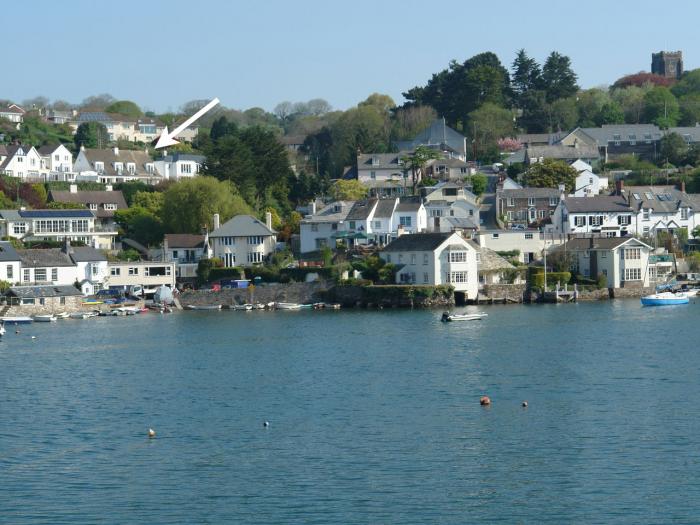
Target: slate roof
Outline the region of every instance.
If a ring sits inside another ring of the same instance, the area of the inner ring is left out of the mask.
[[[498,193],[503,198],[508,198],[521,199],[534,197],[535,198],[541,198],[560,197],[560,191],[555,188],[544,188],[526,187],[528,188],[512,189],[505,189]]]
[[[231,237],[265,236],[276,235],[275,231],[268,229],[264,223],[252,216],[248,215],[237,215],[222,225],[211,233],[210,237]]]
[[[101,251],[89,246],[74,246],[70,248],[69,255],[74,262],[89,262],[108,261],[107,257]]]
[[[527,146],[525,156],[527,158],[546,158],[564,160],[574,160],[582,158],[599,158],[599,152],[597,147],[583,144],[573,147],[559,144],[554,145],[538,146]]]
[[[76,192],[51,190],[48,196],[50,201],[70,203],[78,203],[86,205],[93,204],[98,204],[98,209],[94,211],[97,217],[114,217],[114,210],[108,210],[104,209],[104,204],[116,204],[117,209],[124,209],[128,208],[127,204],[123,195],[122,191],[85,191],[81,190]]]
[[[19,144],[12,144],[5,147],[7,157],[0,165],[0,170],[2,170],[8,165],[18,152],[21,149],[25,156],[32,150],[32,146],[23,145]]]
[[[632,210],[629,206],[624,198],[619,196],[611,196],[600,195],[589,197],[568,197],[564,200],[564,204],[569,213],[605,212],[631,212]]]
[[[54,297],[77,296],[82,295],[81,291],[70,285],[62,285],[58,286],[49,285],[45,286],[18,286],[10,288],[10,293],[16,297],[25,298],[41,298]]]
[[[441,219],[445,220],[452,225],[453,228],[466,229],[470,229],[474,230],[479,229],[477,225],[472,219],[464,217],[442,217]]]
[[[649,246],[631,236],[625,237],[613,237],[609,238],[605,237],[580,237],[571,239],[564,244],[555,248],[554,251],[564,251],[607,250],[612,250],[629,241],[633,240],[649,248]]]
[[[675,213],[681,207],[685,207],[696,208],[697,204],[695,200],[690,198],[686,193],[679,190],[672,186],[624,186],[622,193],[628,201],[630,206],[636,210],[643,208],[652,208],[654,212],[669,213]]]
[[[0,241],[0,261],[7,262],[20,260],[20,255],[14,247],[11,242],[7,241]]]
[[[164,239],[164,245],[166,242],[169,249],[178,248],[203,248],[206,238],[204,235],[190,234],[165,234]]]
[[[44,209],[42,210],[0,210],[0,218],[10,221],[19,221],[37,218],[94,218],[92,211],[84,209]]]
[[[614,142],[617,140],[627,142],[630,140],[630,135],[635,137],[633,140],[640,142],[648,140],[659,140],[662,136],[662,132],[655,124],[622,124],[620,125],[604,125],[598,128],[593,127],[589,128],[578,128],[571,133],[579,130],[593,139],[598,146],[607,146],[609,142]],[[617,134],[621,137],[618,139],[614,138]],[[651,135],[651,138],[646,138]]]
[[[419,233],[402,235],[383,248],[382,252],[413,251],[433,251],[454,234],[450,232],[444,233]]]
[[[92,169],[95,169],[95,162],[102,162],[104,167],[104,173],[109,176],[131,176],[154,178],[159,178],[159,175],[154,171],[149,173],[146,169],[145,165],[155,163],[148,153],[142,150],[128,150],[120,149],[116,155],[113,148],[103,149],[96,149],[86,148],[83,152]],[[120,175],[115,169],[114,164],[119,162],[123,163],[123,169]],[[131,175],[127,168],[127,163],[133,163],[135,166],[135,173]]]
[[[37,147],[37,152],[42,156],[49,156],[63,144],[58,143],[60,144],[48,145],[44,145],[38,148]]]
[[[176,154],[167,155],[155,160],[161,160],[167,162],[189,161],[193,161],[200,164],[204,164],[206,157],[202,155],[191,154],[187,153],[174,153]]]
[[[387,199],[381,199],[378,201],[376,209],[374,215],[375,218],[390,218],[392,215],[396,206],[396,200],[389,198]]]
[[[488,248],[477,245],[477,249],[481,254],[478,266],[479,272],[489,272],[506,270],[516,268],[512,264],[492,250]]]
[[[444,145],[461,154],[466,156],[466,144],[465,137],[453,129],[446,125],[443,119],[437,119],[432,122],[430,126],[418,134],[413,140],[396,142],[396,145],[399,150],[413,150],[420,145]]]
[[[367,200],[356,201],[346,217],[347,220],[366,220],[369,216],[377,203],[377,199],[371,199]]]
[[[414,196],[409,196],[407,197],[401,197],[397,206],[396,209],[397,212],[414,212],[419,210],[421,205],[421,201],[420,197]]]
[[[350,210],[354,204],[354,201],[335,201],[322,208],[315,214],[304,218],[301,222],[306,223],[337,222],[345,220]],[[336,206],[339,206],[339,211],[336,211]]]
[[[517,140],[524,145],[535,143],[546,144],[555,144],[568,133],[564,132],[557,132],[555,133],[544,133],[522,134],[517,135]]]
[[[399,153],[376,153],[374,154],[359,154],[357,157],[357,165],[358,169],[368,170],[387,169],[394,169],[400,171],[406,169],[403,163],[399,163],[403,154]],[[377,162],[373,165],[373,160]]]
[[[23,249],[17,250],[20,256],[22,267],[37,268],[74,266],[73,262],[67,254],[61,248],[51,248],[47,249]]]

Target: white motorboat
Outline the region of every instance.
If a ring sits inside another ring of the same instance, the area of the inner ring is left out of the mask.
[[[241,305],[233,305],[232,308],[234,310],[245,311],[249,311],[253,309],[253,305],[251,304],[243,304]]]
[[[64,311],[65,312],[62,312],[55,314],[56,319],[68,319],[69,317],[69,313]]]
[[[221,304],[217,305],[186,305],[185,308],[189,310],[221,310],[222,306]]]
[[[451,314],[448,312],[444,312],[441,319],[442,322],[465,321],[478,320],[482,319],[488,316],[488,314],[481,312],[470,314]]]
[[[4,317],[0,317],[0,321],[6,324],[15,324],[13,325],[22,324],[28,324],[33,322],[35,320],[31,317],[25,316],[6,316]]]
[[[93,312],[75,312],[70,314],[70,318],[73,319],[86,319],[99,316],[97,312],[91,311]]]
[[[279,302],[274,304],[276,309],[285,310],[298,310],[302,308],[302,305],[297,303],[291,303]]]
[[[47,314],[43,315],[34,315],[33,318],[35,322],[53,322],[57,321],[57,318],[52,314]]]
[[[6,334],[6,330],[4,326],[4,322],[0,321],[0,337],[5,335]]]

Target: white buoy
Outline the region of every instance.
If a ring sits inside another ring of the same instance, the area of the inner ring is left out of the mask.
[[[31,339],[36,339],[36,336],[31,336]]]
[[[525,408],[529,407],[528,406],[528,402],[527,401],[523,401],[522,403],[522,407]]]
[[[264,421],[263,425],[265,428],[269,427],[269,423],[268,421]]]
[[[156,432],[151,428],[149,428],[148,431],[148,437],[151,438],[155,438],[156,436]]]

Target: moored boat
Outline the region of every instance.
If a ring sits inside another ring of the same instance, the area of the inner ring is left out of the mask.
[[[25,316],[6,316],[4,317],[0,317],[0,321],[6,324],[28,324],[33,322],[35,320],[31,317]]]
[[[57,318],[52,314],[44,314],[40,315],[34,315],[33,318],[35,322],[53,322],[57,321]]]
[[[56,319],[65,319],[69,318],[69,313],[64,311],[65,312],[62,312],[55,314]]]
[[[189,310],[221,310],[222,306],[223,305],[193,305],[189,304],[191,305],[186,305],[185,308]]]
[[[4,326],[4,322],[1,322],[0,320],[0,337],[5,335],[6,334],[6,330]]]
[[[479,320],[484,318],[488,316],[488,314],[481,312],[470,314],[451,314],[448,312],[444,312],[441,319],[442,322],[465,321],[475,320]]]
[[[671,305],[686,304],[689,302],[688,295],[684,293],[661,292],[642,297],[641,300],[642,305],[647,306],[654,306]]]
[[[234,310],[245,311],[249,311],[253,309],[253,305],[251,304],[242,304],[240,305],[233,305],[231,308]]]
[[[275,303],[275,309],[286,310],[298,310],[302,308],[302,304],[294,303],[279,302]]]

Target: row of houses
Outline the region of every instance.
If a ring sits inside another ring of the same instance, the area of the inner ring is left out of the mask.
[[[165,180],[176,180],[197,176],[206,158],[200,155],[179,153],[169,154],[165,151],[163,156],[157,159],[152,158],[147,150],[126,150],[115,147],[105,149],[81,148],[74,162],[72,153],[62,144],[42,146],[38,148],[29,145],[13,144],[8,146],[0,145],[0,174],[18,178],[23,180],[44,182],[51,181],[73,182],[82,181],[99,182],[105,184],[114,184],[133,181],[139,181],[149,184],[156,184]]]

